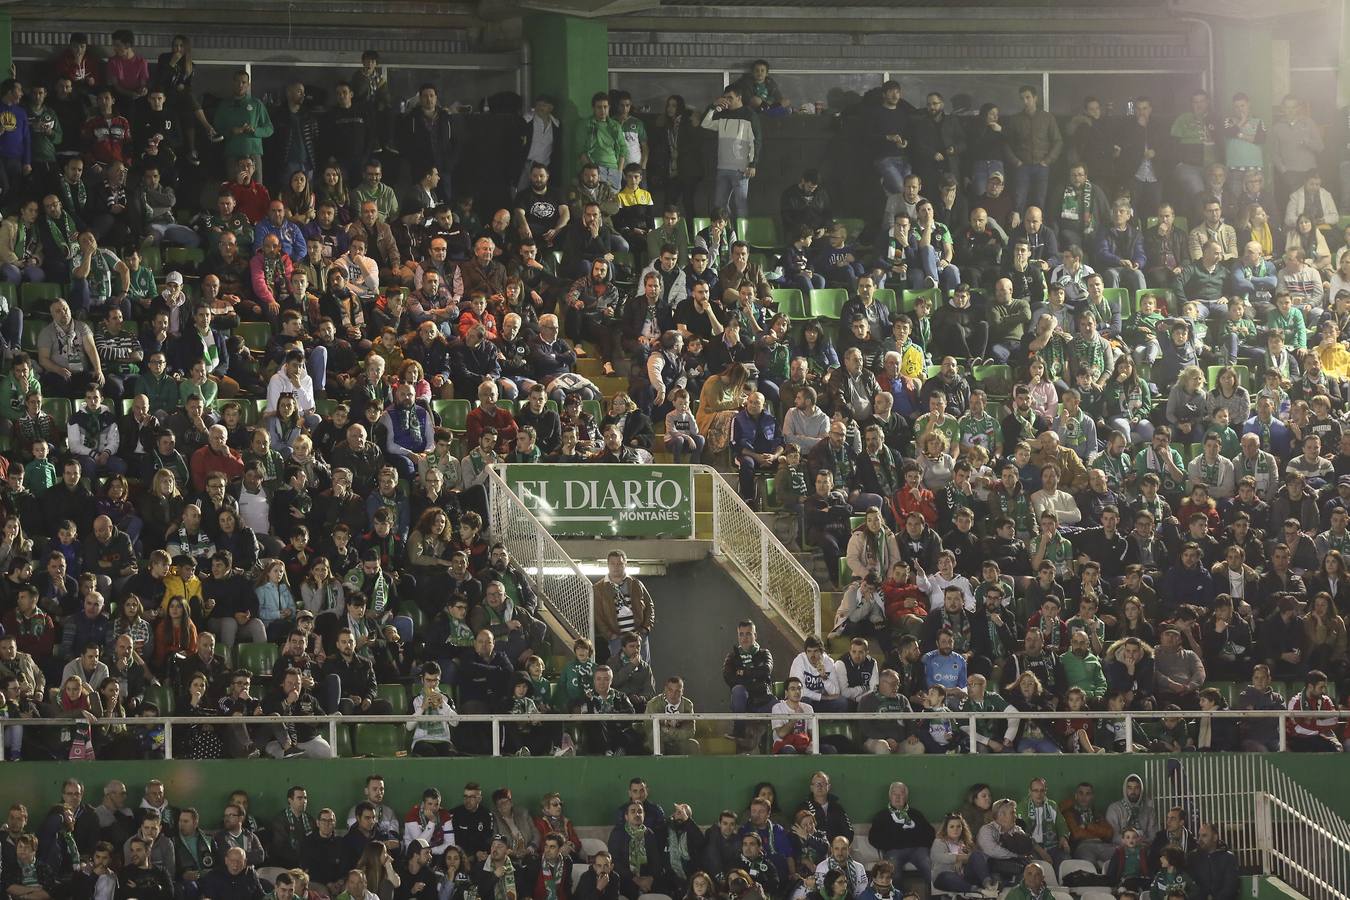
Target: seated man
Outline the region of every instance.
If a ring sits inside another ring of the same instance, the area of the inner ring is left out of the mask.
[[[740,477],[739,488],[741,497],[754,508],[758,508],[759,501],[756,495],[755,475],[757,471],[774,470],[782,453],[783,443],[775,417],[766,410],[764,394],[756,391],[748,395],[745,406],[734,418],[732,446],[739,462]]]

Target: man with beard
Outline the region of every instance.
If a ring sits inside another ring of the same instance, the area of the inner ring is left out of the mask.
[[[570,208],[563,202],[558,190],[550,186],[548,166],[535,162],[530,168],[530,185],[515,196],[513,219],[521,239],[533,238],[541,245],[551,248],[555,246],[558,236],[570,221]]]
[[[382,416],[387,435],[386,458],[407,480],[415,476],[426,455],[434,449],[434,424],[426,408],[415,403],[413,385],[401,382],[394,390],[394,404]]]

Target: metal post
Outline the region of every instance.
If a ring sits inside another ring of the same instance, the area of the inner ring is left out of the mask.
[[[164,744],[165,760],[173,760],[173,752],[172,725],[166,724],[164,734]]]
[[[811,751],[813,755],[820,755],[820,724],[819,717],[813,712],[811,719]]]
[[[1133,718],[1131,714],[1127,712],[1124,719],[1125,729],[1125,752],[1128,753],[1134,752],[1133,729]]]
[[[760,590],[759,605],[766,605],[769,593],[769,534],[767,530],[761,528],[760,533]]]
[[[978,718],[973,712],[970,717],[969,752],[972,754],[978,754],[977,727]]]
[[[1278,741],[1278,748],[1280,753],[1287,752],[1287,736],[1286,727],[1288,718],[1286,713],[1281,712],[1278,719],[1279,730]]]
[[[330,719],[328,726],[328,738],[331,749],[332,748],[336,758],[338,754],[338,747],[337,732],[338,724],[336,719]]]
[[[654,717],[650,722],[652,730],[652,738],[653,756],[662,756],[660,720]]]
[[[494,715],[490,721],[492,757],[500,757],[502,754],[501,741],[500,722],[498,717]]]
[[[5,748],[4,720],[0,718],[0,761],[5,761]]]

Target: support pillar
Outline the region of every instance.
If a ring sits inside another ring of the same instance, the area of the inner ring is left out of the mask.
[[[526,98],[527,107],[537,93],[552,93],[558,102],[555,114],[561,123],[565,142],[563,171],[569,183],[576,170],[583,144],[581,123],[591,116],[591,97],[595,92],[608,90],[608,29],[603,20],[540,12],[526,16],[524,24],[525,37],[529,44],[531,72],[530,98]]]

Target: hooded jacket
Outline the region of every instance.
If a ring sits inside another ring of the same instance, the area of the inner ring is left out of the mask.
[[[1135,827],[1140,833],[1141,843],[1151,842],[1158,830],[1158,820],[1153,801],[1146,796],[1145,784],[1141,776],[1134,774],[1129,774],[1122,784],[1122,798],[1109,806],[1106,813],[1106,820],[1114,830],[1113,840],[1117,845],[1121,844],[1123,832],[1129,827]],[[1139,783],[1141,791],[1139,800],[1133,804],[1128,800],[1126,794],[1126,787],[1131,780]]]
[[[1109,690],[1115,692],[1133,690],[1137,693],[1152,694],[1154,680],[1154,670],[1153,649],[1148,643],[1143,643],[1143,653],[1136,667],[1134,677],[1130,676],[1123,662],[1124,638],[1112,643],[1106,650],[1104,658],[1106,659],[1105,673]]]

